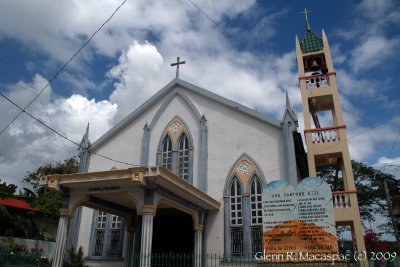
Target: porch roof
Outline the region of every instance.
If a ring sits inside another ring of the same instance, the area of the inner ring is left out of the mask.
[[[219,210],[221,203],[170,171],[163,167],[135,167],[131,168],[105,171],[59,175],[50,175],[40,179],[40,185],[47,185],[51,189],[58,190],[65,189],[71,193],[76,192],[86,196],[99,198],[117,205],[128,207],[124,200],[125,198],[119,193],[124,192],[134,192],[140,189],[161,189],[205,210]]]

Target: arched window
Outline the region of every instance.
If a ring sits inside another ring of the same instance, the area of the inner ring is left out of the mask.
[[[256,162],[248,155],[244,153],[239,158],[233,165],[228,175],[224,188],[224,242],[225,246],[224,250],[226,254],[230,254],[238,256],[254,254],[262,251],[262,240],[263,236],[262,227],[263,226],[262,219],[262,189],[264,182],[261,170]]]
[[[237,178],[235,177],[232,182],[230,189],[230,215],[231,237],[231,253],[234,255],[243,255],[243,230],[242,195],[242,190],[239,182]]]
[[[159,147],[157,154],[156,165],[165,167],[190,183],[193,183],[193,140],[188,129],[181,119],[176,116],[167,126],[163,134],[163,139],[160,140]]]
[[[262,251],[262,187],[259,178],[255,175],[251,183],[250,194],[250,199],[251,221],[251,249],[253,254],[258,253],[256,252]]]
[[[189,144],[188,139],[185,134],[186,133],[183,133],[180,138],[178,144],[178,175],[183,178],[183,179],[188,180],[189,172]]]
[[[165,167],[170,170],[172,170],[172,143],[170,138],[169,135],[165,135],[167,136],[165,137],[162,145],[161,158],[161,165]]]

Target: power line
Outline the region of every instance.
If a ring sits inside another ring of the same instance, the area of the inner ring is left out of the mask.
[[[212,18],[201,8],[191,0],[187,0],[195,7],[208,19],[224,34],[227,39],[230,39],[229,33]],[[262,60],[261,57],[260,57],[253,52],[252,50],[248,49],[246,50],[253,56],[260,60]]]
[[[382,171],[385,168],[389,166],[397,166],[395,173],[393,175],[395,179],[398,169],[399,165],[391,164],[389,164],[392,153],[397,143],[398,139],[400,135],[400,128],[397,134],[396,138],[390,150],[386,163],[381,167],[380,167],[378,171]],[[377,171],[374,176],[374,180],[377,173]]]
[[[224,34],[229,35],[229,33],[222,27],[213,19],[196,4],[191,0],[187,0],[194,6],[206,17],[221,30]]]
[[[50,122],[50,123],[55,130],[57,130],[57,128],[51,118],[43,102],[39,96],[38,100],[41,105],[42,106],[46,116]],[[17,83],[17,87],[18,86],[31,92],[34,94],[34,88],[30,88],[22,85],[23,84]],[[68,151],[67,147],[62,138],[58,135],[57,136],[58,138],[64,147],[66,152],[67,151]],[[69,154],[69,157],[73,157],[73,155]]]
[[[52,128],[42,121],[31,114],[25,110],[2,93],[0,91],[0,95],[19,109],[21,110],[21,113],[24,113],[45,127],[59,136],[63,138],[77,146],[85,150],[89,149],[82,146],[82,145],[70,139],[66,136],[56,130]],[[138,165],[129,163],[113,159],[110,157],[100,154],[96,152],[90,152],[96,155],[111,161],[131,166],[140,166]]]
[[[1,136],[16,119],[34,102],[43,92],[57,77],[67,66],[69,63],[73,61],[76,56],[87,46],[98,32],[109,22],[120,8],[125,4],[127,0],[124,0],[114,11],[104,23],[99,27],[83,45],[76,51],[70,59],[66,61],[63,65],[52,77],[47,83],[33,99],[16,115],[6,127],[1,130],[0,134]]]

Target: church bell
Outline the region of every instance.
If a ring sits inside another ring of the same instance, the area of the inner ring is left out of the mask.
[[[312,60],[314,61],[312,62],[310,70],[312,71],[316,71],[320,70],[320,66],[317,64],[316,60]]]

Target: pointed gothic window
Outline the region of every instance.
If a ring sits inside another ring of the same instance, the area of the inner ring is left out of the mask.
[[[183,178],[183,179],[188,180],[189,170],[189,149],[188,140],[185,134],[183,133],[180,138],[178,144],[178,175]]]
[[[242,205],[242,190],[239,181],[235,176],[231,185],[230,190],[230,215],[231,237],[231,253],[234,255],[243,255],[243,228]]]
[[[170,138],[168,134],[164,139],[162,146],[161,157],[162,157],[161,161],[161,165],[165,167],[170,170],[172,170],[172,143]]]
[[[180,118],[174,117],[166,127],[159,144],[156,162],[157,166],[161,166],[165,167],[190,183],[193,183],[193,155],[194,151],[192,138],[189,130]]]
[[[250,193],[251,227],[251,245],[252,253],[254,254],[262,250],[262,193],[262,189],[261,184],[258,177],[255,175],[251,183]]]
[[[250,255],[262,251],[262,198],[261,200],[263,183],[262,173],[256,162],[244,153],[233,165],[226,181],[224,189],[224,239],[226,246],[224,249],[225,253],[235,256]]]

